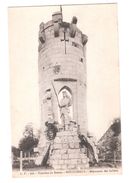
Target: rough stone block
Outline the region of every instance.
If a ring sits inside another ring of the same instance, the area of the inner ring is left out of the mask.
[[[70,164],[71,159],[70,161],[70,159],[66,159],[64,160],[64,164],[66,164],[66,165]]]
[[[52,157],[52,159],[57,160],[57,159],[61,159],[61,154],[54,154]]]
[[[88,162],[88,160],[87,159],[83,159],[81,160],[83,164],[89,163]]]
[[[69,144],[69,148],[74,148],[74,142],[70,142]]]
[[[68,144],[67,143],[63,143],[62,146],[63,149],[68,149]]]
[[[69,159],[76,159],[80,158],[80,154],[78,153],[73,153],[75,154],[72,153],[70,154],[69,155]]]
[[[89,168],[89,164],[81,164],[77,166],[81,169],[85,169]]]
[[[69,128],[70,131],[73,131],[73,127],[71,125]]]
[[[79,159],[71,159],[70,162],[70,164],[75,164],[75,166],[78,162],[76,161]]]
[[[78,131],[77,127],[73,127],[73,132],[77,132]]]
[[[54,145],[54,149],[61,149],[62,148],[62,144],[60,143],[55,143]]]
[[[78,169],[85,169],[85,165],[83,164],[79,164],[78,167]]]
[[[60,154],[60,151],[62,150],[58,149],[54,149],[52,153],[53,155],[56,154]]]
[[[59,170],[61,169],[61,165],[56,165],[52,166],[54,169]]]
[[[61,138],[60,137],[56,137],[54,141],[56,143],[61,143]]]
[[[75,144],[74,142],[74,147],[78,149],[79,147],[79,143],[77,141]]]
[[[64,159],[63,161],[62,159],[58,161],[59,166],[60,165],[64,164]]]
[[[81,159],[83,159],[87,158],[86,154],[81,153],[80,155]]]
[[[68,154],[74,153],[72,154],[76,153],[76,150],[75,149],[68,149]]]
[[[80,149],[81,154],[86,154],[85,155],[87,154],[87,149],[84,147]],[[83,156],[84,155],[82,155],[82,156]]]
[[[67,149],[61,149],[60,151],[61,155],[66,154],[67,154]]]
[[[65,135],[65,131],[60,131],[62,132],[57,132],[57,136],[56,134],[57,137],[61,137]]]
[[[76,165],[71,165],[73,164],[69,165],[66,167],[69,169],[76,169]]]
[[[60,133],[62,133],[62,136],[68,136],[66,137],[73,135],[73,132],[69,131],[71,130],[67,130]],[[68,68],[67,69],[68,71]],[[74,134],[75,134],[75,133],[74,132]]]
[[[77,132],[72,131],[72,132],[69,133],[73,136],[77,136]]]
[[[68,142],[74,142],[74,140],[73,136],[69,136],[68,138]]]
[[[67,136],[63,136],[61,139],[62,143],[67,143],[68,141]]]
[[[67,154],[63,154],[61,158],[62,159],[67,160],[69,157],[69,155]]]
[[[75,152],[79,154],[80,154],[80,149],[78,148],[79,149],[75,149]]]
[[[89,168],[89,163],[87,163],[86,165],[85,163],[85,168]]]
[[[58,160],[52,160],[51,159],[50,164],[55,165],[59,164],[58,163]]]
[[[67,165],[66,164],[62,164],[64,165],[61,165],[61,169],[63,169],[63,170],[67,169]]]
[[[77,164],[81,164],[81,159],[77,159]]]

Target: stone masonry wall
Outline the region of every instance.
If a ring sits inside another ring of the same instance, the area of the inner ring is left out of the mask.
[[[89,167],[89,159],[87,158],[87,154],[86,149],[81,149],[79,144],[80,142],[76,131],[72,131],[68,130],[69,131],[64,131],[58,132],[56,137],[51,146],[52,151],[51,152],[49,162],[50,166],[55,169],[65,170],[70,169],[85,169]]]

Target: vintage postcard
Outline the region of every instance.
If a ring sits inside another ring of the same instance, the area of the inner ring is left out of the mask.
[[[122,170],[121,149],[121,130],[120,107],[119,76],[118,41],[117,12],[117,4],[91,4],[87,5],[71,5],[28,7],[8,7],[9,31],[9,52],[11,80],[11,114],[12,144],[11,148],[12,154],[12,169],[13,177],[42,176],[82,175],[115,174],[121,174]]]

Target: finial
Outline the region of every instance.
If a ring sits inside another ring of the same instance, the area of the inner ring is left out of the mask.
[[[73,16],[71,24],[72,23],[73,24],[77,24],[77,17],[75,16]]]

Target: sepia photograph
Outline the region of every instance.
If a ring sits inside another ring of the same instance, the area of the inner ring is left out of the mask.
[[[118,12],[116,3],[105,4],[61,5],[52,6],[14,7],[8,7],[9,56],[10,68],[11,128],[11,141],[12,177],[18,177],[49,176],[86,175],[113,175],[122,173],[121,127],[120,94],[119,54],[118,49]]]

